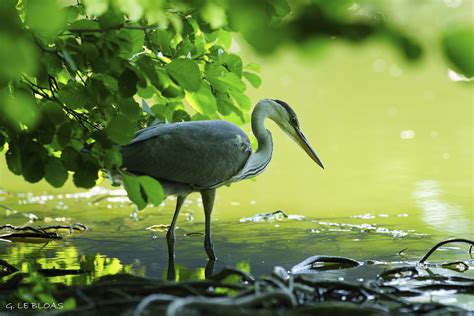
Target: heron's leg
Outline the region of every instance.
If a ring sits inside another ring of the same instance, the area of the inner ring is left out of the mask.
[[[214,252],[211,234],[211,214],[213,209],[216,189],[210,189],[206,190],[202,190],[201,193],[203,204],[205,216],[205,239],[204,244],[206,252],[210,260],[215,260],[217,259]]]
[[[174,257],[175,251],[174,245],[175,241],[175,237],[174,232],[178,216],[181,208],[186,198],[186,195],[177,195],[177,200],[175,212],[171,223],[166,236],[167,240],[169,257]]]
[[[214,272],[215,260],[208,260],[205,269],[205,277],[206,279],[210,279],[212,276]]]

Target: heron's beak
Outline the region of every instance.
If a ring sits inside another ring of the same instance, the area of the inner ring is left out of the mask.
[[[295,132],[294,136],[296,140],[298,143],[308,155],[311,159],[315,161],[323,170],[325,168],[324,167],[321,161],[316,153],[309,143],[304,135],[299,129],[300,128],[295,128]]]

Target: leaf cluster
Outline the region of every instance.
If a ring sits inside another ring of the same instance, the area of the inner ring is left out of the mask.
[[[207,19],[193,6],[166,0],[150,6],[140,14],[114,1],[87,1],[63,8],[57,0],[37,1],[33,0],[21,1],[6,0],[1,3],[0,15],[6,19],[0,31],[0,54],[8,66],[0,70],[0,146],[5,147],[7,164],[10,171],[33,183],[44,179],[55,187],[61,187],[71,173],[76,187],[93,188],[100,176],[100,170],[118,170],[122,163],[120,146],[130,142],[136,131],[151,124],[194,120],[225,119],[240,125],[248,121],[251,102],[245,93],[248,83],[257,88],[261,82],[256,65],[244,66],[240,56],[229,52],[232,42],[232,35],[226,23],[217,23],[213,18]],[[128,175],[123,178],[131,198],[141,209],[148,203],[159,204],[165,195],[157,181],[151,178]]]

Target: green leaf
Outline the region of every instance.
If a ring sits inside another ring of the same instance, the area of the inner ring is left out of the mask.
[[[105,151],[104,160],[105,167],[109,170],[115,169],[119,168],[122,164],[122,156],[120,151],[117,147],[113,147]]]
[[[195,57],[201,57],[205,52],[206,41],[205,37],[203,33],[198,33],[194,35],[195,39],[194,40],[194,48],[192,52],[192,56]]]
[[[61,160],[61,159],[54,157],[49,157],[46,163],[45,168],[45,177],[46,181],[54,187],[58,188],[63,186],[66,181],[68,177],[68,173]]]
[[[35,32],[48,38],[52,37],[61,30],[65,23],[65,16],[60,4],[57,0],[27,0],[25,3],[25,24]]]
[[[155,64],[148,56],[142,56],[137,60],[137,64],[139,68],[143,71],[153,85],[160,91],[165,89],[170,85],[170,80],[166,72],[160,69],[158,70],[156,69]]]
[[[137,207],[140,210],[144,209],[147,205],[147,202],[145,194],[142,190],[140,184],[140,182],[137,176],[123,174],[123,181],[124,187],[127,192],[129,198]]]
[[[106,12],[109,6],[109,1],[107,0],[83,0],[84,6],[85,4],[87,14],[90,15],[95,16],[99,16]]]
[[[176,53],[174,54],[176,57],[183,56],[188,56],[195,47],[187,37],[184,40],[179,43],[176,49]]]
[[[455,67],[457,71],[468,77],[474,77],[474,28],[471,26],[464,29],[460,29],[447,33],[444,37],[442,42],[444,47],[444,51],[446,55],[451,62]]]
[[[259,88],[262,82],[261,78],[256,74],[254,73],[244,71],[243,74],[243,75],[250,83],[254,88]]]
[[[120,8],[127,16],[131,21],[137,21],[143,16],[144,10],[144,5],[138,1],[133,0],[130,0],[126,1],[121,1],[120,4]]]
[[[63,303],[63,307],[62,310],[63,312],[68,311],[73,311],[76,307],[76,301],[74,297],[70,297],[66,299],[65,299]]]
[[[110,91],[114,93],[116,92],[114,91],[118,91],[118,83],[117,79],[109,75],[104,74],[100,74],[100,75],[95,76],[96,79],[102,82],[105,87]]]
[[[68,29],[71,30],[77,29],[84,30],[100,30],[100,26],[98,22],[96,21],[91,20],[87,19],[79,19],[81,20],[77,20],[72,23],[71,24]]]
[[[270,2],[273,7],[275,14],[277,17],[281,18],[287,15],[291,12],[291,8],[287,1],[288,0],[273,0]]]
[[[54,123],[50,120],[48,116],[43,115],[41,118],[39,125],[37,126],[36,133],[36,138],[40,144],[50,144],[53,140],[53,138],[55,134],[56,129]]]
[[[80,10],[78,6],[70,5],[72,6],[67,6],[63,8],[65,17],[66,23],[70,23],[76,20],[80,14]]]
[[[98,18],[98,19],[101,29],[106,30],[113,29],[118,27],[123,23],[124,19],[123,14],[119,12],[112,7],[110,7],[105,13]]]
[[[6,160],[8,168],[12,173],[16,175],[20,175],[22,174],[21,153],[20,149],[16,143],[9,143],[9,148],[5,155]]]
[[[87,92],[84,86],[75,81],[70,80],[67,85],[60,88],[58,92],[59,97],[69,108],[74,109],[88,106]]]
[[[118,80],[118,84],[119,92],[124,98],[133,97],[137,91],[137,84],[139,79],[137,75],[134,70],[128,67],[127,67],[119,77]]]
[[[144,41],[145,39],[144,32],[137,30],[127,29],[123,29],[122,32],[124,32],[128,34],[130,38],[132,46],[131,47],[131,53],[135,54],[139,52],[143,51]]]
[[[210,119],[209,116],[198,113],[197,113],[193,115],[191,119],[193,121],[199,121],[208,120]]]
[[[0,32],[0,59],[2,62],[0,69],[0,80],[4,80],[19,79],[24,73],[29,74],[33,74],[36,72],[38,64],[38,52],[34,43],[23,38],[14,37],[13,35],[7,34]]]
[[[104,149],[108,149],[113,147],[115,144],[110,139],[107,133],[107,129],[101,129],[103,130],[98,130],[93,132],[93,133],[89,136],[95,140],[95,144],[91,146],[91,152],[97,156],[101,156],[103,153]]]
[[[228,70],[236,74],[239,78],[242,77],[242,71],[243,67],[241,58],[237,55],[233,54],[224,54],[222,57],[222,63],[225,64]]]
[[[201,82],[201,74],[198,65],[194,61],[187,59],[176,59],[170,63],[165,66],[166,69],[171,78],[175,80],[183,89],[194,92],[199,90]]]
[[[81,46],[80,45],[80,49],[85,58],[92,61],[96,60],[99,56],[100,55],[99,50],[95,44],[88,42],[83,42]]]
[[[124,186],[126,190],[131,201],[134,202],[139,210],[143,209],[150,203],[157,206],[164,200],[165,196],[164,191],[160,183],[156,180],[148,176],[137,176],[124,174],[123,177]]]
[[[145,99],[149,99],[153,97],[156,93],[156,92],[155,88],[151,85],[146,86],[148,87],[143,88],[139,86],[137,92],[139,96]]]
[[[184,95],[184,90],[173,82],[171,82],[169,86],[161,92],[164,97],[171,98],[182,98]]]
[[[94,187],[98,178],[98,170],[99,170],[98,166],[90,162],[91,161],[82,160],[74,174],[73,179],[74,183],[77,187],[86,188],[90,188]]]
[[[170,32],[166,30],[158,30],[150,34],[150,40],[157,45],[159,50],[164,54],[167,55],[171,55],[171,50],[170,46],[171,38]]]
[[[72,135],[72,131],[70,123],[67,121],[60,125],[56,132],[55,137],[56,142],[59,147],[59,148],[63,148],[69,144]]]
[[[41,62],[50,74],[51,73],[57,73],[61,71],[63,66],[61,62],[61,60],[59,56],[55,54],[45,52],[41,57]]]
[[[67,170],[72,171],[76,171],[80,163],[80,154],[73,148],[69,146],[63,149],[61,155],[61,160],[63,165]]]
[[[2,102],[0,105],[0,114],[4,115],[16,129],[20,129],[22,124],[30,129],[34,129],[40,120],[40,112],[36,103],[36,101],[32,96],[20,91],[15,91],[14,95],[4,95]]]
[[[205,21],[210,24],[210,25],[212,29],[216,29],[225,25],[227,21],[226,14],[224,7],[220,5],[216,4],[212,2],[207,2],[207,3],[201,10],[201,15],[204,21]]]
[[[191,119],[190,115],[184,110],[179,109],[175,111],[174,111],[172,115],[172,122],[177,122],[190,121]]]
[[[217,102],[218,106],[218,110],[220,114],[224,115],[226,120],[230,121],[236,124],[239,124],[246,123],[246,120],[242,112],[239,108],[235,106],[233,100],[226,94],[218,94]]]
[[[246,111],[250,110],[251,106],[251,102],[249,98],[245,95],[241,93],[234,91],[230,90],[232,91],[229,91],[230,94],[238,105],[240,106],[240,108]]]
[[[164,190],[159,182],[153,178],[148,176],[140,176],[139,179],[140,185],[145,193],[146,194],[147,202],[157,206],[164,200],[165,196]]]
[[[42,108],[43,114],[49,118],[55,125],[59,125],[63,123],[66,119],[65,115],[60,105],[55,102],[50,101],[46,101],[43,105]]]
[[[231,90],[235,90],[241,93],[245,91],[245,85],[242,81],[235,73],[231,72],[226,72],[223,76],[219,78],[220,80],[228,85]]]
[[[132,139],[134,135],[135,131],[135,126],[126,116],[120,115],[111,120],[106,129],[106,133],[109,138],[115,143],[123,145],[129,143]]]
[[[229,87],[227,83],[221,81],[220,78],[226,74],[227,72],[226,68],[220,65],[210,64],[206,67],[205,76],[205,78],[212,84],[213,88],[217,90],[219,92],[224,93],[228,91]]]
[[[232,41],[232,34],[229,32],[228,32],[221,29],[220,28],[217,39],[217,44],[220,45],[226,49],[228,49],[231,47]]]
[[[185,97],[187,102],[199,113],[206,115],[212,115],[216,113],[217,107],[216,99],[211,90],[210,86],[205,82],[203,82],[198,92],[187,92]]]
[[[23,178],[27,181],[31,183],[35,183],[39,181],[44,177],[45,173],[45,166],[43,160],[44,155],[45,157],[45,150],[42,145],[34,141],[28,140],[22,143],[21,148],[21,161]]]
[[[220,93],[217,98],[217,104],[219,113],[223,115],[229,115],[232,111],[232,100],[226,95],[228,94]]]
[[[259,65],[254,63],[251,63],[247,65],[244,68],[244,69],[255,72],[260,73],[261,69]]]
[[[0,152],[2,152],[5,144],[6,140],[5,136],[1,133],[0,134]]]
[[[121,98],[117,100],[117,102],[121,113],[122,113],[131,120],[133,121],[137,119],[141,111],[141,110],[137,102],[132,98],[129,98],[125,99]]]

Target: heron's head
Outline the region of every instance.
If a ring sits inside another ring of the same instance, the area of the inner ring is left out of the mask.
[[[298,119],[295,112],[293,110],[286,102],[280,100],[274,99],[267,99],[263,101],[267,101],[273,110],[269,116],[269,118],[276,122],[285,133],[292,139],[307,153],[309,157],[317,163],[320,167],[324,169],[324,167],[321,161],[316,153],[302,132],[300,128]]]

